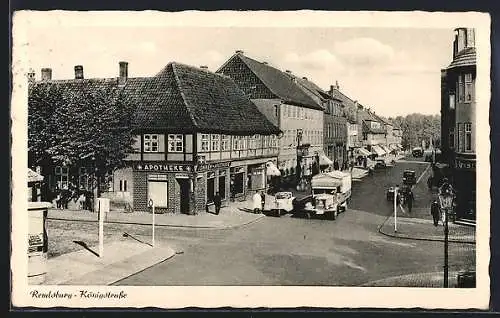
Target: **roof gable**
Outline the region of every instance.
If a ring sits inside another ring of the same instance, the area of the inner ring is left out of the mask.
[[[287,74],[267,64],[252,59],[239,53],[232,56],[233,63],[244,63],[248,68],[272,94],[287,103],[321,110],[323,109],[318,103],[305,93],[303,91]],[[233,72],[228,72],[228,62],[217,71],[217,72],[231,76],[240,86],[242,80]],[[240,87],[243,89],[254,98],[250,92],[244,87]]]

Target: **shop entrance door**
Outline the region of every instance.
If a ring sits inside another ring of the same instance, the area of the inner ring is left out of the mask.
[[[190,188],[189,179],[176,179],[178,183],[180,186],[180,212],[184,214],[189,214],[189,190]]]

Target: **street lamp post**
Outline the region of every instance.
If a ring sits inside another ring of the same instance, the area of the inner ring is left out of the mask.
[[[443,287],[448,289],[448,272],[449,274],[448,257],[449,232],[448,223],[448,217],[449,211],[452,207],[454,194],[451,185],[446,182],[440,187],[439,193],[440,207],[444,214],[444,264],[443,268],[444,272],[444,278]]]

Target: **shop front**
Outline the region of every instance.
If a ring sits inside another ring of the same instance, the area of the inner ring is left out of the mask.
[[[468,157],[464,157],[457,154],[454,163],[453,182],[456,193],[456,212],[457,218],[461,218],[471,220],[475,220],[476,218],[476,160],[470,156]]]
[[[133,175],[134,185],[133,200],[134,210],[139,211],[151,211],[146,202],[153,200],[155,207],[157,213],[178,213],[189,214],[206,210],[207,204],[211,204],[217,191],[225,204],[229,195],[229,162],[223,162],[221,163],[197,165],[183,164],[148,163],[138,163],[133,166]]]

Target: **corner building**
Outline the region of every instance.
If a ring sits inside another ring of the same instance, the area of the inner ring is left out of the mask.
[[[476,102],[475,94],[476,66],[475,29],[459,28],[455,30],[455,38],[453,44],[453,59],[449,66],[441,71],[441,140],[443,160],[448,164],[452,171],[452,182],[457,194],[456,217],[475,221],[476,217],[476,161],[475,142],[476,120],[475,116]]]

